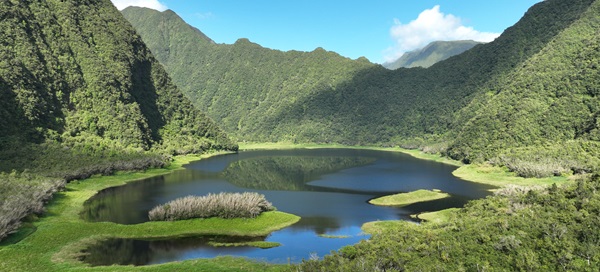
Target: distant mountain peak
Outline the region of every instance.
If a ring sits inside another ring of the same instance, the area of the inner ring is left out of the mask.
[[[435,41],[430,43],[423,48],[408,52],[403,55],[396,61],[382,64],[384,67],[393,70],[403,67],[405,68],[420,67],[428,68],[436,63],[447,59],[451,57],[462,53],[472,48],[477,45],[483,43],[470,40],[460,40],[456,41]]]

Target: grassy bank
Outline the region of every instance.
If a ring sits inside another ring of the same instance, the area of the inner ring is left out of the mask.
[[[263,236],[297,222],[299,217],[281,212],[266,212],[254,219],[198,219],[173,222],[150,222],[134,225],[123,225],[107,222],[93,223],[83,221],[79,216],[83,203],[97,192],[105,188],[122,185],[132,181],[168,173],[191,161],[206,157],[188,156],[177,158],[173,164],[166,168],[133,173],[123,173],[106,177],[96,177],[68,184],[65,191],[58,193],[47,207],[48,211],[44,216],[32,224],[35,231],[17,243],[0,245],[0,271],[63,271],[67,270],[130,271],[148,270],[159,271],[183,271],[187,270],[222,271],[252,271],[279,270],[277,266],[263,264],[238,258],[229,258],[203,259],[142,267],[123,266],[117,267],[101,267],[89,268],[84,264],[75,260],[80,250],[91,243],[107,237],[141,238],[182,237],[194,235],[211,234],[257,236]]]
[[[435,190],[431,191],[427,190],[419,190],[411,192],[395,194],[393,195],[385,196],[369,200],[370,204],[382,206],[402,206],[416,203],[421,202],[425,202],[449,197],[451,196],[447,193],[440,192]]]
[[[460,208],[448,208],[450,209],[446,209],[438,211],[422,213],[417,215],[411,216],[411,217],[415,218],[429,222],[436,223],[444,223],[449,221],[452,214],[457,212]]]
[[[560,184],[570,181],[572,178],[565,176],[559,176],[543,178],[525,178],[517,176],[514,172],[509,172],[506,168],[488,165],[489,164],[483,164],[481,165],[465,165],[455,170],[452,174],[457,177],[469,181],[479,183],[487,184],[499,187],[504,187],[508,185],[531,186],[540,186],[538,185],[547,186],[556,183]]]

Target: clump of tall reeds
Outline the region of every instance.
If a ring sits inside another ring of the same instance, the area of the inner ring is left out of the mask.
[[[9,174],[5,173],[0,173],[0,241],[17,230],[21,224],[22,219],[31,214],[41,214],[44,210],[44,205],[52,196],[57,191],[65,185],[64,180],[47,178],[38,176],[31,174],[13,172]]]
[[[266,211],[270,211],[275,209],[270,202],[267,201],[264,195],[251,192],[243,193],[229,193],[209,194],[205,196],[189,196],[177,199],[156,207],[149,212],[149,219],[152,221],[167,221],[182,220],[196,218],[205,218],[216,217],[229,219],[230,218],[254,218]]]

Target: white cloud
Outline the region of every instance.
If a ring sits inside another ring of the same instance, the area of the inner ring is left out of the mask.
[[[426,9],[414,20],[407,24],[402,24],[399,20],[395,19],[395,23],[390,30],[390,35],[395,42],[394,46],[389,48],[384,51],[384,59],[389,62],[396,60],[406,52],[421,48],[433,41],[468,40],[473,40],[483,42],[488,42],[492,41],[500,35],[499,33],[480,32],[471,27],[464,26],[461,19],[451,14],[445,14],[439,11],[441,6],[437,5],[430,9]]]
[[[159,11],[163,11],[167,9],[167,6],[161,3],[157,0],[111,0],[116,7],[120,10],[122,10],[129,6],[145,7],[148,8],[154,9]]]

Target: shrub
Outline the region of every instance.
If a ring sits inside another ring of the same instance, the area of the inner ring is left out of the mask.
[[[0,173],[0,241],[7,236],[18,229],[21,224],[21,220],[32,213],[41,214],[44,210],[44,203],[48,201],[56,191],[64,186],[64,180],[46,178],[24,173],[18,173],[14,172],[10,174]]]
[[[167,221],[182,220],[194,218],[208,218],[212,217],[229,218],[253,218],[265,211],[275,210],[271,203],[267,201],[263,195],[256,193],[246,192],[244,193],[228,193],[210,194],[206,196],[189,196],[177,199],[156,207],[149,212],[149,219],[152,221]]]

